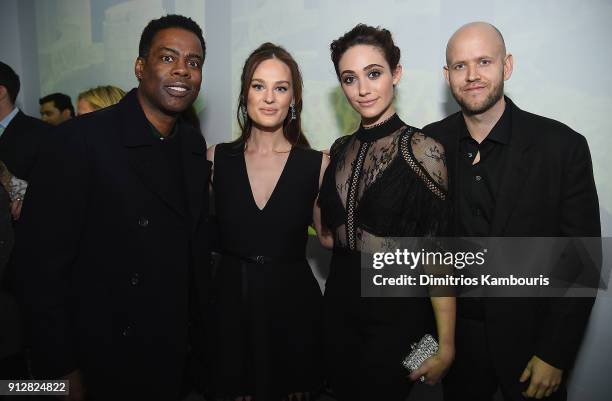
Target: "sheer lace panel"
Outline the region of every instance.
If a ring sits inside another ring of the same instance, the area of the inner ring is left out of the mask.
[[[361,199],[365,191],[369,189],[374,182],[382,175],[390,164],[395,158],[397,154],[398,144],[397,138],[402,130],[400,130],[391,135],[382,138],[372,142],[369,148],[364,162],[361,179],[361,184],[359,188],[359,194],[358,199]]]
[[[354,136],[350,140],[343,154],[339,155],[335,173],[336,189],[347,214],[346,224],[336,228],[335,239],[339,246],[351,249],[361,249],[361,243],[365,233],[359,228],[356,219],[356,212],[361,199],[366,191],[377,181],[391,164],[398,154],[399,143],[398,139],[405,126],[390,135],[378,139],[374,141],[361,141]]]
[[[361,143],[361,142],[352,138],[342,153],[338,154],[338,159],[336,166],[336,175],[335,177],[336,187],[342,203],[345,209],[347,208],[346,204],[351,178],[351,173],[354,169]]]
[[[410,165],[414,159],[428,175],[422,178],[428,186],[435,194],[443,199],[448,187],[448,182],[446,162],[444,149],[442,145],[434,139],[426,136],[420,132],[416,132],[410,136],[411,154],[404,152],[404,157]],[[431,186],[430,180],[433,180],[440,188],[436,190]],[[409,138],[405,138],[402,142],[406,142]],[[410,156],[414,156],[412,161]],[[419,171],[415,171],[420,175]]]

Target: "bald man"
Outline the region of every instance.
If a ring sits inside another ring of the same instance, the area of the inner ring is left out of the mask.
[[[504,95],[504,84],[512,75],[514,59],[507,53],[503,37],[494,26],[483,22],[466,24],[453,34],[447,44],[444,76],[461,111],[424,128],[425,133],[441,141],[446,150],[455,215],[452,224],[456,236],[507,237],[600,237],[598,201],[589,150],[585,138],[562,123],[523,111]],[[494,393],[500,390],[506,400],[522,400],[528,398],[563,400],[567,398],[564,382],[579,347],[593,302],[592,298],[553,299],[549,298],[463,298],[458,301],[455,362],[444,383],[445,400],[492,400]]]

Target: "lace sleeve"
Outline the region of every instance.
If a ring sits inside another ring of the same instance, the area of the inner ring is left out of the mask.
[[[350,135],[345,135],[335,140],[330,149],[330,157],[333,159],[337,159],[338,156],[341,151],[344,147],[344,146],[348,141],[351,137]]]
[[[404,159],[429,189],[432,192],[441,199],[446,199],[448,188],[448,177],[446,163],[445,153],[443,145],[434,139],[425,135],[420,132],[407,132],[401,139],[401,152]]]

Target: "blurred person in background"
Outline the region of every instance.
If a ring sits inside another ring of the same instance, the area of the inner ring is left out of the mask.
[[[20,89],[20,78],[11,67],[4,63],[0,62],[0,160],[5,164],[9,178],[7,190],[11,198],[11,206],[13,218],[17,219],[20,213],[22,200],[26,190],[28,177],[42,147],[42,140],[46,137],[45,133],[50,129],[49,125],[42,122],[38,119],[29,116],[20,111],[15,103]]]
[[[15,266],[10,260],[14,241],[12,220],[19,219],[23,199],[32,168],[39,156],[43,141],[50,126],[39,119],[25,115],[15,104],[21,85],[19,77],[11,67],[0,61],[0,263],[0,379],[28,379],[28,374],[21,328],[21,319],[15,297]]]
[[[50,124],[56,126],[73,117],[75,114],[73,105],[69,96],[61,93],[54,93],[43,97],[39,100],[41,119]]]
[[[78,95],[77,106],[77,115],[85,114],[97,110],[108,107],[119,102],[125,95],[125,92],[120,88],[110,85],[105,86],[100,86],[86,90]]]

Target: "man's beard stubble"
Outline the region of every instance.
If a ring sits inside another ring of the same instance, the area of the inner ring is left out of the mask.
[[[461,99],[455,92],[451,90],[453,96],[461,108],[463,113],[469,115],[476,115],[481,114],[487,111],[492,107],[503,97],[504,93],[504,84],[503,80],[500,84],[493,87],[493,91],[487,95],[483,104],[478,107],[472,107]]]

